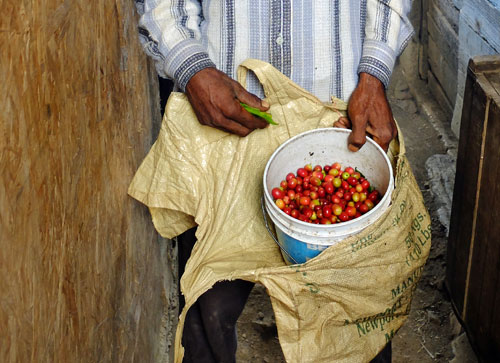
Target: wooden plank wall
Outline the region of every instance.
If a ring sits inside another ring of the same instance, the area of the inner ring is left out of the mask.
[[[429,2],[429,9],[427,14],[428,34],[428,60],[429,66],[428,83],[431,91],[447,117],[451,117],[456,94],[456,87],[458,36],[458,27],[459,11],[451,0],[434,0]]]
[[[166,313],[172,306],[168,298],[175,292],[168,260],[172,257],[168,241],[159,240],[153,228],[148,210],[126,195],[127,189],[133,175],[150,147],[160,119],[155,75],[138,44],[134,3],[127,0],[95,1],[51,0],[0,0],[0,109],[0,294],[0,362],[165,362],[168,348],[165,336],[171,327]]]
[[[458,66],[457,79],[457,90],[451,126],[455,134],[459,136],[460,130],[461,115],[463,107],[468,61],[473,57],[483,55],[492,55],[500,53],[500,5],[497,0],[470,0],[457,2],[460,7],[459,30]]]
[[[456,94],[457,55],[458,51],[458,21],[459,13],[450,0],[441,0],[430,3],[429,10],[427,16],[428,31],[429,35],[428,40],[428,60],[430,68],[429,81],[429,86],[433,94],[436,98],[446,115],[451,116],[453,111],[453,104],[455,100]]]

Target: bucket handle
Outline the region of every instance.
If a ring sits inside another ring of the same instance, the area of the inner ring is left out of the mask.
[[[295,264],[300,264],[282,247],[277,238],[271,229],[268,222],[268,214],[265,208],[264,197],[263,195],[261,198],[261,205],[265,226],[268,232],[271,237],[280,248],[281,251],[288,257],[289,261],[291,261]]]

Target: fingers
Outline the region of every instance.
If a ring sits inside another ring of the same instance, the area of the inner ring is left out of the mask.
[[[349,118],[345,117],[341,117],[332,125],[335,127],[347,129],[352,129],[352,131],[348,138],[348,146],[349,150],[355,152],[359,150],[366,141],[366,121],[364,121],[358,117],[356,118],[357,122],[352,122]]]
[[[196,112],[199,122],[203,125],[212,127],[220,130],[240,136],[244,137],[251,133],[253,130],[237,122],[226,117],[220,113],[213,113],[212,115],[208,115],[204,113],[200,113]]]
[[[209,126],[231,133],[241,136],[246,136],[256,129],[261,129],[267,127],[268,123],[263,119],[255,116],[249,113],[241,107],[239,103],[233,100],[229,103],[235,103],[219,109],[213,110],[209,117],[201,119],[199,118],[202,124]]]
[[[370,132],[372,135],[372,139],[379,145],[380,145],[383,150],[386,151],[388,150],[390,142],[397,136],[397,129],[395,126],[390,129],[385,128],[372,133]],[[368,133],[368,129],[367,127],[367,131]]]
[[[390,142],[397,136],[397,126],[393,117],[389,104],[386,102],[379,105],[376,109],[377,112],[373,112],[368,123],[366,130],[367,134],[371,136],[374,141],[382,147],[386,151],[388,150]]]
[[[222,112],[227,119],[233,120],[241,125],[250,129],[261,129],[267,127],[269,123],[262,118],[249,113],[240,105],[239,101],[235,99],[235,100],[222,109]]]
[[[211,110],[211,114],[202,121],[203,124],[240,136],[246,136],[256,129],[260,128],[264,128],[268,126],[268,123],[263,119],[253,115],[244,110],[237,100],[233,99],[229,102],[228,102],[222,107]]]
[[[236,83],[236,88],[235,92],[238,100],[252,107],[258,108],[262,111],[266,111],[268,110],[270,106],[268,102],[264,100],[262,100],[254,94],[250,93],[247,91],[240,85]]]
[[[263,111],[267,110],[269,106],[266,102],[262,102],[258,97],[249,93],[238,83],[230,78],[225,74],[213,68],[206,68],[193,76],[186,86],[186,94],[201,124],[212,127],[241,136],[246,136],[254,129],[267,127],[268,123],[262,118],[252,115],[242,108],[240,101],[246,103]]]
[[[366,135],[370,136],[370,137],[386,151],[387,151],[390,143],[397,135],[397,129],[395,126],[391,127],[391,130],[384,129],[380,130],[375,130],[367,121],[365,132],[365,137],[359,137],[359,139],[356,138],[357,134],[351,133],[348,140],[348,147],[351,151],[355,152],[359,150],[366,141]],[[341,117],[335,122],[333,126],[339,128],[350,129],[352,125],[351,121],[346,117]]]
[[[333,126],[336,127],[340,128],[349,129],[351,128],[351,124],[350,120],[346,117],[341,117],[335,122],[334,122]]]
[[[348,108],[348,113],[350,121],[352,125],[352,131],[348,139],[348,145],[350,150],[357,151],[365,144],[367,135],[371,136],[373,140],[379,144],[385,150],[387,150],[391,141],[397,134],[397,130],[382,82],[375,77],[366,73],[360,73],[358,85],[350,97]]]
[[[252,107],[260,109],[262,111],[267,111],[270,106],[268,102],[248,92],[242,87],[238,83],[235,92],[237,96],[237,107],[231,107],[226,115],[227,116],[234,120],[249,128],[255,129],[258,128],[265,128],[270,125],[262,118],[252,114],[245,110],[238,102],[242,102]]]
[[[252,107],[260,109],[262,111],[267,111],[270,106],[268,102],[245,90],[239,83],[232,81],[235,95],[236,95],[235,100],[232,104],[228,104],[226,108],[223,111],[225,116],[233,120],[250,129],[264,128],[269,125],[264,119],[255,115],[251,114],[243,108],[239,103],[242,102]]]
[[[213,126],[216,128],[223,131],[230,133],[235,134],[241,137],[244,137],[250,134],[254,129],[252,128],[253,129],[248,128],[241,124],[232,120],[226,119],[226,121],[221,123],[218,124],[220,125]]]
[[[348,138],[348,147],[350,151],[356,152],[365,144],[366,140],[366,136],[367,118],[362,115],[352,115],[355,117],[351,117],[352,131]]]

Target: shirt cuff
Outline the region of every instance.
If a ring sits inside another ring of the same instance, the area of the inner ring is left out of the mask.
[[[373,40],[365,40],[363,47],[363,51],[359,66],[358,67],[358,74],[362,72],[370,74],[380,80],[387,89],[395,63],[396,57],[396,52],[384,42]]]
[[[180,89],[184,92],[187,84],[192,76],[203,69],[216,66],[210,59],[206,51],[199,42],[193,39],[188,39],[176,45],[170,52],[168,58],[165,63],[165,73],[174,79]]]

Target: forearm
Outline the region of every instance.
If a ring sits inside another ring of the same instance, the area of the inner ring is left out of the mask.
[[[367,0],[367,12],[365,28],[365,38],[363,48],[362,57],[358,69],[358,73],[364,72],[372,75],[376,77],[387,87],[396,59],[404,49],[413,33],[413,28],[408,18],[408,14],[411,8],[411,0]]]
[[[201,4],[197,1],[189,0],[185,1],[173,0],[136,0],[137,7],[140,14],[139,27],[139,37],[145,51],[154,60],[158,74],[163,77],[173,79],[183,91],[192,76],[201,70],[208,67],[216,67],[210,59],[200,40],[201,36],[199,26],[201,19]]]

